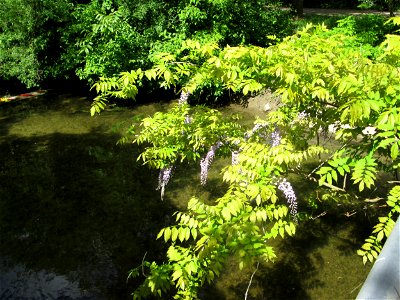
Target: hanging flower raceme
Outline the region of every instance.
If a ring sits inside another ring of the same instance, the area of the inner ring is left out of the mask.
[[[232,165],[237,165],[239,162],[239,151],[232,151]]]
[[[245,134],[245,138],[246,140],[250,138],[250,137],[254,135],[255,132],[262,128],[266,127],[268,125],[266,124],[259,123],[255,124],[251,131],[252,132],[246,132]]]
[[[169,166],[160,170],[159,175],[158,182],[158,186],[156,190],[161,190],[161,199],[162,201],[164,197],[165,187],[168,183],[172,175],[173,166]]]
[[[182,105],[187,104],[187,101],[191,93],[182,91],[180,97],[179,102],[178,100],[178,105]],[[184,124],[186,125],[191,123],[192,121],[192,117],[190,115],[186,115],[184,120]],[[185,130],[182,130],[182,135],[185,135]]]
[[[292,186],[286,179],[287,178],[282,178],[284,179],[279,180],[277,184],[278,184],[278,189],[282,191],[286,199],[290,209],[290,213],[296,220],[297,212],[297,198]]]
[[[186,115],[185,117],[184,124],[190,124],[192,121],[192,117],[190,115]]]
[[[180,97],[179,101],[178,99],[178,104],[181,105],[187,104],[187,101],[190,95],[190,94],[191,93],[182,91]]]
[[[275,131],[271,133],[271,147],[275,147],[279,145],[281,141],[281,137],[278,130],[275,130]]]
[[[279,132],[276,128],[271,134],[271,136],[270,137],[263,135],[265,134],[260,133],[259,136],[265,139],[270,143],[271,147],[275,147],[279,145],[281,141],[281,137]],[[251,137],[258,131],[263,128],[264,128],[269,125],[265,123],[256,123],[250,132],[245,133],[245,139],[247,140]]]
[[[205,185],[207,180],[208,175],[208,171],[211,164],[215,156],[215,151],[223,145],[223,143],[219,141],[214,145],[212,146],[205,156],[201,159],[200,164],[201,169],[200,176],[200,181],[202,185]]]
[[[361,132],[365,135],[375,135],[377,130],[376,131],[376,127],[369,126],[367,127]]]
[[[304,111],[300,112],[299,112],[297,116],[297,119],[300,121],[304,120],[308,118],[309,118],[310,115]]]

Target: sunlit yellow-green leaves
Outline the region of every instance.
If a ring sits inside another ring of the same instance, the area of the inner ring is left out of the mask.
[[[368,261],[372,262],[375,258],[376,259],[382,248],[383,241],[390,235],[395,224],[395,222],[400,213],[400,186],[398,185],[390,190],[386,203],[391,209],[386,217],[379,217],[379,223],[375,225],[371,236],[365,240],[365,242],[362,246],[357,252],[363,259],[364,264]]]
[[[144,119],[131,130],[133,142],[145,146],[139,157],[145,164],[158,169],[182,162],[196,162],[218,141],[223,142],[218,156],[229,156],[233,150],[238,152],[237,162],[224,168],[222,178],[228,186],[223,196],[209,203],[194,197],[188,202],[187,211],[176,212],[176,223],[161,229],[157,237],[170,244],[165,263],[151,269],[151,275],[144,281],[154,294],[170,285],[175,286],[177,299],[193,298],[200,286],[207,282],[212,282],[221,270],[224,261],[230,254],[238,257],[239,270],[260,260],[272,260],[275,256],[268,239],[295,234],[296,228],[286,202],[280,201],[276,186],[279,179],[293,173],[303,176],[304,180],[314,179],[313,174],[320,175],[319,184],[341,193],[343,197],[330,193],[334,199],[362,199],[364,190],[373,188],[379,171],[395,173],[400,165],[399,153],[400,141],[400,81],[398,36],[389,36],[382,46],[384,55],[374,60],[361,47],[351,47],[352,37],[328,31],[324,26],[314,27],[310,25],[296,34],[269,48],[244,46],[219,48],[215,43],[203,44],[196,41],[186,41],[179,53],[161,53],[155,60],[155,65],[147,71],[139,70],[123,73],[117,78],[100,80],[94,87],[102,94],[94,103],[93,114],[104,108],[107,96],[127,97],[136,95],[138,87],[143,80],[158,80],[162,87],[175,86],[192,93],[200,91],[205,87],[218,86],[225,90],[250,95],[270,87],[279,97],[280,105],[276,110],[255,123],[263,126],[258,132],[243,128],[232,118],[226,119],[217,111],[209,108],[177,105],[167,112],[158,112]],[[391,210],[387,216],[381,217],[372,234],[358,252],[366,263],[376,258],[381,248],[381,244],[388,235],[400,210],[400,188],[394,187],[389,194],[387,203]],[[336,129],[335,146],[327,149],[319,144],[320,136],[329,134],[328,130],[333,124]],[[317,157],[322,161],[311,173],[305,175],[302,169],[309,157]],[[279,145],[271,143],[271,134],[279,132],[281,136]],[[349,188],[345,183],[350,180],[354,188]],[[301,113],[306,120],[298,120]]]

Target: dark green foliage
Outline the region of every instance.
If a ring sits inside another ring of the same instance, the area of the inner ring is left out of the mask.
[[[250,44],[260,46],[266,46],[292,33],[295,27],[302,27],[302,23],[295,25],[291,19],[290,12],[282,10],[280,1],[274,0],[263,1],[259,0],[240,1],[236,0],[194,0],[174,1],[140,0],[136,1],[120,0],[99,0],[83,1],[61,0],[4,0],[3,8],[0,12],[0,79],[16,79],[29,87],[39,85],[46,79],[67,77],[74,74],[91,85],[101,76],[112,76],[122,71],[141,68],[146,69],[157,63],[158,54],[165,52],[174,53],[179,51],[184,40],[193,39],[201,43],[216,42],[221,46]],[[385,24],[385,18],[377,15],[369,15],[360,17],[351,17],[340,20],[335,31],[358,37],[356,41],[360,43],[375,46],[381,42],[385,34],[392,32],[393,28]],[[209,89],[212,95],[218,97],[225,97],[219,88],[210,83]],[[325,20],[329,27],[333,27],[337,19],[332,17]],[[374,50],[368,50],[374,55]]]
[[[377,46],[384,41],[386,35],[389,34],[395,33],[399,27],[392,22],[388,22],[388,18],[382,15],[374,14],[365,14],[363,15],[345,17],[341,16],[331,16],[329,17],[317,15],[310,15],[303,19],[296,21],[296,26],[300,29],[306,26],[307,23],[319,24],[323,24],[328,28],[332,30],[327,33],[327,35],[338,34],[342,34],[353,37],[347,40],[346,46],[350,48],[359,47],[365,56],[376,57],[381,53],[381,49]]]
[[[66,39],[71,41],[75,35],[75,44],[69,44],[69,48],[63,57],[71,64],[76,65],[76,73],[82,79],[89,80],[89,83],[103,75],[112,75],[123,70],[146,65],[148,53],[152,43],[162,34],[162,30],[167,22],[162,4],[156,1],[136,2],[130,7],[121,5],[125,1],[100,1],[96,0],[84,5],[78,6],[74,13],[75,23],[68,34]]]
[[[72,56],[78,65],[77,73],[79,77],[90,81],[101,76],[111,76],[124,70],[149,67],[159,52],[175,52],[180,49],[182,42],[189,38],[205,42],[216,41],[224,45],[252,44],[265,46],[271,40],[270,35],[277,35],[281,37],[291,33],[291,25],[289,13],[279,9],[277,1],[261,1],[257,0],[247,1],[228,0],[220,1],[139,1],[132,3],[125,1],[109,1],[93,0],[90,4],[79,6],[75,13],[77,23],[72,30],[73,34],[78,34],[79,38],[77,44],[79,48],[78,57]],[[73,49],[67,53],[74,53]]]
[[[358,7],[362,9],[372,9],[387,10],[391,7],[394,9],[398,9],[400,6],[400,1],[398,0],[358,0],[359,4]]]
[[[37,85],[44,78],[48,76],[55,70],[54,61],[57,60],[57,50],[60,46],[60,34],[59,27],[67,21],[71,5],[67,0],[58,0],[54,1],[46,0],[3,0],[0,12],[0,77],[6,79],[16,78],[29,87]]]
[[[322,8],[331,9],[346,9],[353,8],[356,6],[357,2],[356,0],[328,0],[326,1],[317,1],[319,2],[317,5],[320,3],[320,7]]]
[[[356,36],[359,41],[364,44],[368,44],[372,46],[376,46],[381,43],[384,39],[386,34],[393,33],[395,29],[394,25],[391,23],[387,23],[387,18],[381,15],[371,14],[359,16],[350,16],[342,19],[337,22],[338,25],[335,31],[343,33],[352,36]]]
[[[180,48],[183,41],[189,38],[204,42],[217,41],[222,45],[253,44],[263,46],[270,42],[272,34],[282,38],[292,32],[289,13],[281,10],[277,0],[262,1],[258,0],[245,1],[231,0],[170,1],[142,0],[137,1],[117,0],[101,0],[83,1],[61,0],[4,0],[0,16],[0,79],[17,79],[29,87],[38,85],[44,80],[51,78],[62,78],[75,73],[80,78],[92,84],[100,76],[111,76],[125,70],[140,68],[147,68],[153,64],[157,54],[163,52],[175,52]]]

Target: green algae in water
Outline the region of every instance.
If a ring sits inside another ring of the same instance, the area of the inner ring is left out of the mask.
[[[199,166],[183,166],[177,168],[167,189],[164,202],[156,189],[158,173],[143,166],[135,160],[140,150],[130,145],[115,145],[132,116],[139,114],[150,115],[156,111],[167,110],[170,103],[147,104],[131,109],[123,108],[107,111],[93,118],[89,117],[90,101],[81,97],[61,96],[43,97],[38,101],[0,107],[0,154],[4,163],[0,168],[0,256],[9,258],[13,263],[23,264],[35,271],[46,270],[64,275],[70,280],[79,282],[79,288],[107,299],[130,299],[129,294],[141,281],[126,281],[128,270],[139,265],[147,251],[146,259],[162,261],[167,247],[163,242],[155,239],[159,229],[173,222],[172,212],[185,208],[188,201],[193,194],[211,202],[225,192],[227,186],[220,182],[220,170],[229,160],[217,160],[212,166],[206,187],[200,187]],[[355,253],[366,234],[363,230],[366,221],[361,218],[351,218],[327,216],[315,221],[302,224],[295,237],[275,242],[278,257],[275,263],[261,265],[254,278],[249,294],[251,299],[347,299],[355,297],[371,266],[363,266],[360,258]],[[243,299],[253,269],[246,269],[241,273],[233,259],[227,263],[226,271],[213,287],[206,287],[201,294],[203,299]],[[245,109],[235,106],[232,110],[246,112],[245,124],[252,124],[252,115]]]

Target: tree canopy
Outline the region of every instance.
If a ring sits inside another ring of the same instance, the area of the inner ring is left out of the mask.
[[[189,38],[218,42],[222,45],[236,45],[244,43],[250,43],[258,45],[267,45],[271,40],[270,36],[275,35],[282,37],[292,32],[289,13],[280,9],[278,0],[263,1],[259,0],[243,1],[232,0],[214,1],[153,1],[95,0],[87,1],[57,0],[53,1],[43,0],[20,0],[16,1],[4,0],[4,8],[0,14],[0,60],[1,64],[0,77],[6,79],[14,77],[29,87],[37,85],[49,78],[60,78],[75,75],[91,84],[100,76],[111,76],[127,69],[150,67],[157,53],[168,51],[173,52],[179,49],[182,41]]]

